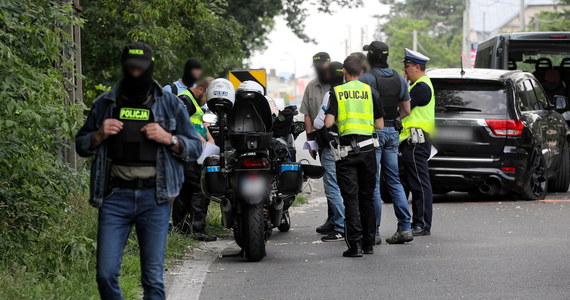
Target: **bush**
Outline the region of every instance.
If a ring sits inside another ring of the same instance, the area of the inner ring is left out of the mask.
[[[73,43],[70,36],[62,29],[79,20],[71,16],[71,6],[60,5],[53,1],[30,0],[26,1],[7,0],[0,2],[0,66],[0,152],[0,236],[0,252],[4,254],[0,260],[9,258],[25,265],[29,258],[24,250],[28,249],[69,209],[68,200],[72,194],[85,192],[85,176],[67,166],[58,159],[58,154],[65,138],[70,138],[81,121],[82,104],[67,106],[64,102],[67,92],[65,87],[66,77],[63,70],[73,66],[73,62],[67,60],[65,54],[73,51]]]

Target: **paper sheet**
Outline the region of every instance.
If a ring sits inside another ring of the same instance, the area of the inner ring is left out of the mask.
[[[303,150],[318,150],[319,148],[316,142],[317,141],[311,140],[304,142]]]
[[[214,144],[206,142],[203,142],[202,149],[202,153],[198,159],[197,162],[198,164],[202,164],[205,159],[209,156],[214,155],[219,155],[220,153],[220,148]]]
[[[435,156],[438,152],[438,151],[432,144],[431,148],[430,155],[428,159],[429,160]]]

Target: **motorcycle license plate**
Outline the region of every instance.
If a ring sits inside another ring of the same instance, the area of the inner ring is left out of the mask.
[[[242,195],[247,196],[257,196],[265,193],[266,181],[264,177],[260,176],[246,176],[241,178],[240,184],[240,188]]]

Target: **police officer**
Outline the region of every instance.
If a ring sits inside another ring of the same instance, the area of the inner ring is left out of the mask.
[[[373,254],[373,250],[375,235],[375,219],[373,194],[375,186],[375,176],[377,167],[374,149],[378,140],[373,137],[375,128],[383,129],[383,111],[377,92],[373,91],[370,86],[359,81],[358,77],[362,74],[362,62],[356,57],[350,56],[343,62],[343,70],[347,84],[336,86],[329,100],[329,106],[325,120],[325,126],[330,129],[335,123],[338,128],[340,137],[337,146],[333,142],[331,146],[338,159],[336,163],[337,173],[337,179],[345,205],[345,239],[349,248],[343,253],[343,257],[360,257],[364,254]]]
[[[435,101],[434,90],[430,79],[425,73],[428,57],[418,52],[406,48],[403,62],[405,75],[410,82],[411,110],[410,115],[402,120],[403,129],[400,135],[400,150],[408,184],[412,194],[413,227],[411,233],[416,236],[430,235],[432,219],[432,189],[429,176],[428,161],[431,151],[431,136],[434,132],[435,126]]]
[[[385,241],[391,244],[399,244],[412,241],[413,237],[411,231],[411,217],[407,198],[399,178],[398,159],[399,133],[401,129],[400,119],[410,114],[410,97],[405,79],[393,69],[389,68],[387,60],[389,55],[389,46],[382,41],[374,41],[368,45],[364,45],[363,50],[368,51],[367,58],[372,68],[369,72],[362,75],[359,79],[379,92],[385,114],[384,120],[385,126],[382,130],[376,130],[381,146],[376,149],[377,164],[383,167],[376,172],[376,186],[374,196],[377,221],[376,244],[381,244],[380,232],[382,205],[380,189],[380,172],[385,182],[386,191],[392,199],[395,214],[398,220],[397,232]]]
[[[124,246],[133,226],[135,226],[141,254],[141,280],[145,299],[165,299],[163,266],[170,210],[170,201],[177,196],[183,181],[183,161],[198,159],[202,146],[189,120],[189,116],[184,106],[173,94],[164,92],[153,78],[154,61],[152,49],[146,44],[138,42],[125,46],[122,57],[123,78],[112,90],[103,94],[96,99],[85,123],[76,136],[76,151],[83,157],[95,155],[92,165],[90,203],[99,208],[97,246],[97,281],[101,299],[123,299],[118,280]]]
[[[174,226],[183,233],[190,234],[194,239],[202,241],[214,241],[218,239],[215,236],[209,235],[206,230],[206,218],[210,200],[203,193],[201,189],[201,169],[199,164],[195,161],[185,162],[184,171],[184,183],[179,195],[175,200],[173,204],[172,218]],[[204,113],[201,107],[206,101],[206,91],[213,78],[208,77],[198,82],[195,87],[185,90],[178,95],[188,109],[191,121],[201,141],[206,142],[215,143],[206,126],[203,125],[202,117]]]
[[[190,88],[195,87],[196,82],[201,78],[202,74],[202,63],[196,58],[190,58],[185,62],[182,78],[172,83],[167,84],[162,88],[166,91],[178,95],[183,92]]]

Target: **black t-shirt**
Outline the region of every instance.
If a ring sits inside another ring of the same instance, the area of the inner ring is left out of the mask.
[[[374,120],[384,117],[384,113],[382,105],[380,101],[378,92],[375,89],[371,88],[373,101],[373,110]],[[336,95],[333,89],[331,89],[331,91],[329,101],[329,105],[326,111],[326,114],[330,114],[335,116],[335,119],[338,115],[338,102],[336,96]]]
[[[424,82],[419,82],[412,88],[410,92],[411,102],[411,108],[413,108],[417,106],[424,106],[428,104],[431,99],[432,94],[431,90],[428,85]]]

